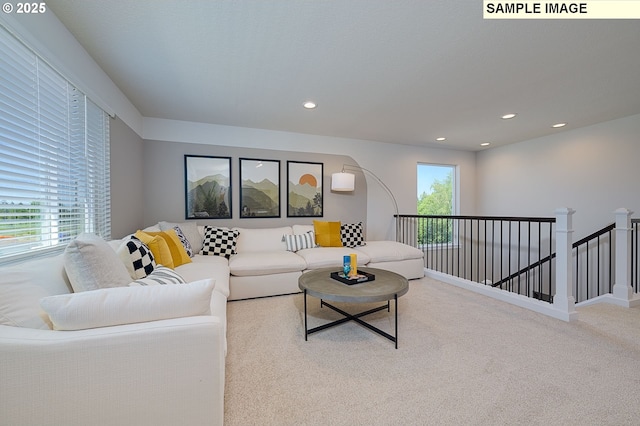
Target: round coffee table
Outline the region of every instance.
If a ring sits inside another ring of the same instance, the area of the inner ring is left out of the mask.
[[[359,268],[359,270],[375,275],[375,280],[351,285],[343,283],[330,277],[331,272],[336,272],[339,268],[332,268],[324,268],[303,273],[298,279],[299,287],[304,293],[305,327],[305,341],[313,333],[351,321],[356,322],[394,342],[397,350],[398,344],[398,322],[397,299],[408,292],[408,280],[397,273],[375,268]],[[344,316],[344,318],[310,329],[307,325],[307,295],[319,298],[321,302],[321,307],[326,306]],[[362,317],[384,309],[390,310],[390,302],[393,298],[395,305],[395,337],[360,319]],[[350,314],[326,302],[326,300],[337,302],[360,303],[369,303],[386,301],[386,304],[357,314]]]

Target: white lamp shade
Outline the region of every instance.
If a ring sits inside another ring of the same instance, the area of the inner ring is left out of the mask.
[[[341,192],[354,191],[355,185],[355,175],[351,173],[342,172],[332,173],[331,188],[332,191],[337,191]]]

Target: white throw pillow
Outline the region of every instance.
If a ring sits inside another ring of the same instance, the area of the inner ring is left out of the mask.
[[[86,292],[45,297],[40,302],[41,307],[49,316],[55,330],[78,330],[144,322],[175,318],[210,314],[210,304],[211,296],[214,286],[214,280],[206,279],[182,285],[152,286],[109,288]]]
[[[69,243],[64,252],[64,263],[66,272],[75,293],[103,288],[127,286],[131,279],[129,272],[117,254],[106,241],[94,234],[83,233]]]

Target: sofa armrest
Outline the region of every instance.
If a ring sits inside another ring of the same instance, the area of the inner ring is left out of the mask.
[[[224,330],[218,316],[198,316],[76,331],[54,331],[0,326],[0,375],[2,382],[0,389],[0,410],[5,424],[40,425],[127,425],[142,424],[165,425],[188,424],[193,425],[222,424],[224,412]]]

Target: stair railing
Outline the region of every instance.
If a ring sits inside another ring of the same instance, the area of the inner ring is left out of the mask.
[[[611,293],[613,286],[613,274],[614,272],[613,261],[615,242],[613,232],[617,226],[613,223],[573,243],[572,247],[574,251],[573,257],[575,270],[574,275],[574,296],[577,304],[582,302],[601,295]]]
[[[492,286],[496,286],[509,291],[547,301],[553,293],[553,264],[547,260],[554,250],[554,226],[556,219],[551,217],[464,216],[434,215],[399,215],[400,240],[422,249],[426,268],[468,280]]]
[[[398,215],[400,240],[423,250],[425,267],[435,271],[494,287],[543,301],[552,303],[555,292],[555,237],[554,232],[555,218],[526,217],[422,215]],[[577,303],[612,292],[614,277],[614,231],[617,226],[613,223],[571,244],[573,269],[573,296]],[[632,219],[631,275],[635,292],[640,292],[640,219]]]

